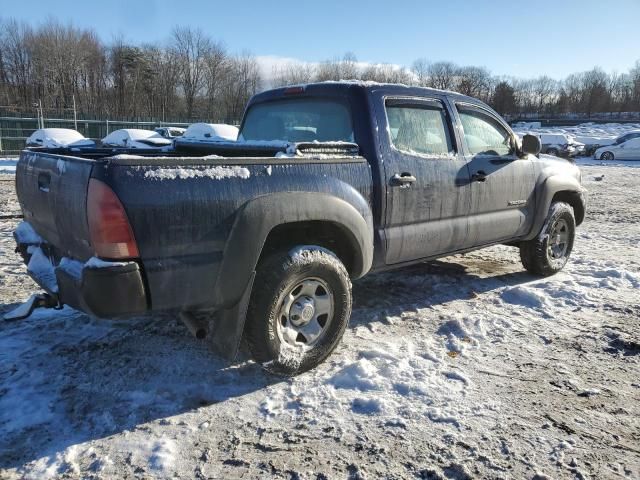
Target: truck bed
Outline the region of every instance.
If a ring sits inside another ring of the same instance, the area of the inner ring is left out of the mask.
[[[370,206],[372,193],[371,168],[364,158],[355,154],[354,145],[312,145],[288,147],[294,153],[286,154],[287,148],[278,145],[278,157],[272,156],[274,145],[259,145],[246,150],[227,145],[218,145],[219,150],[233,148],[238,156],[223,157],[206,150],[206,156],[186,156],[184,151],[167,153],[155,151],[96,149],[78,151],[36,149],[23,151],[17,166],[16,188],[25,219],[44,240],[54,267],[64,258],[85,262],[95,255],[87,222],[87,191],[90,179],[100,180],[113,190],[124,207],[139,250],[139,258],[135,259],[143,273],[148,305],[154,310],[207,305],[219,301],[214,294],[218,271],[237,212],[250,200],[276,192],[324,192],[353,204],[365,199]]]

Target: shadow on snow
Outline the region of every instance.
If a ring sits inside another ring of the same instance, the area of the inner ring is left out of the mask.
[[[61,311],[40,310],[23,322],[0,324],[0,468],[18,468],[27,463],[47,456],[51,459],[71,445],[107,437],[148,422],[157,421],[210,406],[255,392],[284,380],[267,374],[257,365],[249,360],[246,351],[241,352],[239,361],[230,367],[209,351],[205,342],[197,342],[174,316],[161,314],[148,317],[112,321],[92,319],[68,307]],[[397,315],[413,308],[423,308],[462,299],[472,300],[473,294],[531,280],[530,276],[522,272],[504,272],[513,269],[511,264],[475,259],[459,263],[455,259],[415,265],[392,272],[373,274],[354,283],[354,310],[350,328],[370,322],[378,315]],[[17,305],[0,305],[0,315]],[[503,272],[485,279],[483,273]]]

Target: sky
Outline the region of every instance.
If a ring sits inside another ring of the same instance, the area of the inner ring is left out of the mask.
[[[198,27],[222,43],[233,53],[247,51],[258,57],[265,68],[291,59],[308,62],[316,62],[340,57],[347,52],[353,52],[359,61],[373,63],[390,63],[410,67],[414,60],[421,57],[431,61],[447,60],[463,65],[486,66],[493,74],[520,77],[532,77],[544,74],[557,79],[598,66],[608,71],[625,72],[640,58],[640,0],[528,0],[467,0],[412,1],[408,0],[318,0],[309,3],[302,0],[221,2],[213,0],[115,0],[90,2],[65,0],[24,0],[3,2],[0,15],[39,24],[49,17],[93,30],[106,42],[119,36],[132,43],[151,43],[167,41],[175,25]]]

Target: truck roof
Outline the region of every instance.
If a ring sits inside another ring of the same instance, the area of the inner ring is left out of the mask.
[[[460,100],[472,103],[478,103],[483,104],[479,100],[456,92],[431,88],[390,83],[380,83],[372,81],[354,80],[342,80],[338,81],[329,81],[290,85],[269,90],[257,94],[251,99],[250,103],[258,102],[290,95],[298,89],[300,95],[319,93],[336,93],[356,90],[365,91],[383,90],[392,93],[415,96],[436,95],[445,95],[455,97]]]

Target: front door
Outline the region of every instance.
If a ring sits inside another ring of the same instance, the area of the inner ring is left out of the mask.
[[[471,247],[510,240],[527,233],[531,226],[535,205],[535,183],[536,179],[534,166],[529,156],[519,157],[516,150],[515,137],[497,116],[487,109],[473,104],[457,104],[457,113],[459,117],[472,186],[468,236],[466,246]]]
[[[471,189],[467,165],[456,144],[450,116],[444,103],[440,99],[388,98],[383,102],[388,132],[382,132],[380,137],[386,180],[386,264],[395,264],[446,253],[462,248],[466,241],[468,233],[468,215],[471,197]]]

